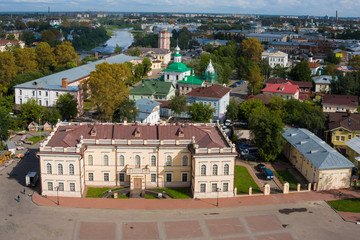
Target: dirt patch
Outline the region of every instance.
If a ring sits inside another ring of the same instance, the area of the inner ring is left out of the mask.
[[[281,209],[280,208],[279,213],[288,215],[295,212],[307,212],[307,209],[305,208],[284,208],[286,209]]]

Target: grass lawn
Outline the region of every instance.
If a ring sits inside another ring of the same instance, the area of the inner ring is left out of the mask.
[[[157,196],[151,195],[146,194],[145,197],[145,199],[158,199]]]
[[[34,136],[26,140],[29,141],[33,142],[33,144],[34,144],[38,142],[43,139],[44,139],[44,136],[42,135],[38,135],[40,136]]]
[[[347,199],[341,200],[328,201],[329,204],[335,209],[340,211],[347,212],[360,213],[360,198],[356,198],[352,199]],[[339,208],[338,210],[338,206],[339,204]],[[339,202],[340,201],[340,204]]]
[[[257,184],[256,184],[254,180],[249,173],[246,167],[242,166],[236,166],[235,169],[235,186],[237,189],[237,194],[244,194],[242,193],[248,194],[249,190],[249,186],[253,187],[252,188],[252,193],[261,193],[261,191]]]
[[[130,198],[126,195],[118,195],[117,199],[128,199]]]
[[[86,197],[89,198],[100,198],[107,192],[111,189],[113,191],[119,190],[124,188],[121,187],[117,188],[111,188],[105,187],[99,188],[93,187],[89,187],[88,190]],[[125,195],[119,195],[118,198],[129,198]]]
[[[191,195],[190,190],[190,188],[160,188],[158,189],[153,189],[160,192],[161,192],[165,191],[167,194],[175,199],[189,199]]]
[[[297,186],[298,182],[294,176],[287,170],[282,170],[284,171],[275,171],[274,173],[281,183],[282,183],[283,185],[286,180],[289,184],[290,191],[291,190],[297,190]]]

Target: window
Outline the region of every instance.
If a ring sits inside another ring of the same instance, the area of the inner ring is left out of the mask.
[[[22,99],[20,97],[20,104],[22,104]]]
[[[104,181],[109,181],[109,173],[104,173],[103,177],[104,175]]]
[[[166,166],[172,166],[172,158],[169,154],[166,159]]]
[[[46,101],[46,106],[48,106],[48,102],[49,103],[47,99]]]
[[[201,166],[201,176],[206,176],[206,165],[204,164],[202,165]]]
[[[201,183],[200,186],[200,192],[206,192],[206,184],[205,183]]]
[[[41,91],[39,91],[39,96],[41,96]]]
[[[69,183],[69,188],[71,192],[75,192],[75,183]]]
[[[225,164],[224,167],[224,175],[229,175],[229,164]]]
[[[47,190],[49,191],[53,191],[53,182],[47,182]]]
[[[51,163],[47,163],[46,168],[47,166],[47,174],[52,174],[52,167]]]
[[[340,136],[335,136],[335,141],[340,141]]]
[[[340,138],[342,142],[345,142],[345,136],[341,136]]]
[[[35,91],[32,91],[32,96],[35,96]]]
[[[156,157],[157,156],[153,155],[151,157],[151,166],[156,166]]]
[[[187,182],[188,180],[188,173],[182,173],[182,182]]]
[[[151,182],[156,182],[156,173],[151,173]]]
[[[63,173],[63,165],[62,164],[58,164],[58,175],[62,175]]]
[[[104,155],[103,158],[103,165],[105,166],[109,166],[109,159],[108,155]]]
[[[216,164],[214,164],[212,170],[212,175],[214,175],[214,176],[218,175],[218,165]]]
[[[88,180],[90,181],[94,181],[94,174],[92,173],[88,173]]]
[[[125,182],[125,173],[119,173],[119,182]]]
[[[120,155],[119,158],[119,164],[120,166],[124,166],[125,164],[125,156],[124,155]]]
[[[64,191],[64,183],[62,182],[58,182],[58,191]]]
[[[217,192],[218,191],[217,184],[218,183],[212,183],[211,187],[212,185],[212,192]]]
[[[188,156],[186,155],[184,155],[182,159],[182,166],[188,166]]]
[[[92,166],[93,164],[93,155],[88,155],[88,165]]]
[[[21,89],[19,95],[22,95],[22,91]]]
[[[73,164],[69,164],[69,175],[74,175],[74,165]]]
[[[348,140],[350,140],[352,137],[353,136],[349,134],[348,136]]]
[[[140,156],[138,155],[136,155],[135,158],[135,167],[140,168],[141,164],[140,160],[141,160]]]
[[[48,96],[48,92],[45,92],[45,96],[47,97]]]
[[[336,110],[339,110],[339,107],[337,107]]]
[[[42,105],[42,101],[40,99],[39,101],[39,105],[41,106]]]
[[[327,106],[325,106],[325,111],[327,108]]]
[[[58,94],[60,93],[56,92],[56,96],[60,95]]]
[[[167,75],[167,80],[169,80],[169,75]]]
[[[228,192],[228,189],[229,183],[224,183],[222,184],[223,192]]]
[[[166,173],[166,182],[172,182],[172,173]]]

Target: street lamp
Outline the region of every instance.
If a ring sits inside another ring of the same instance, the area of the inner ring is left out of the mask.
[[[339,199],[338,202],[337,210],[339,210],[340,198],[342,196],[342,192],[339,192],[337,195]]]
[[[55,187],[55,188],[57,192],[57,205],[59,205],[59,195],[58,197],[59,186]]]
[[[217,203],[216,205],[218,208],[219,204],[219,191],[221,191],[221,189],[219,188],[217,188]]]

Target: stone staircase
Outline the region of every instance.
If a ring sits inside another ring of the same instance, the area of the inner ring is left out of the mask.
[[[144,198],[145,194],[145,192],[141,189],[132,189],[134,190],[130,190],[130,198]]]

